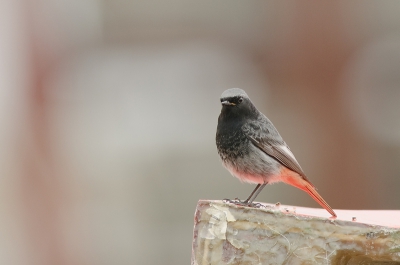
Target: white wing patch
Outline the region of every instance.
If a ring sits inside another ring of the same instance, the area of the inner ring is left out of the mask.
[[[279,149],[283,151],[282,152],[286,154],[290,157],[297,162],[297,160],[295,158],[293,154],[287,146],[281,145],[279,146],[275,146]]]

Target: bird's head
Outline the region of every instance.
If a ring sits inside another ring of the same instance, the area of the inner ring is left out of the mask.
[[[223,107],[226,106],[239,106],[245,99],[249,100],[249,98],[247,94],[246,94],[244,90],[237,88],[230,88],[232,89],[225,90],[222,94],[220,100]]]
[[[256,109],[248,96],[244,90],[237,88],[230,88],[232,89],[225,90],[222,94],[220,99],[222,106],[221,114],[222,112],[228,115],[251,116],[255,115],[258,111]]]

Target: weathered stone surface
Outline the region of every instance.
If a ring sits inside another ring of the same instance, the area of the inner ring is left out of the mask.
[[[400,211],[370,211],[373,220],[377,214],[382,213],[386,220],[392,218],[389,222],[396,225],[384,226],[368,223],[359,223],[360,219],[368,217],[368,211],[337,210],[338,219],[330,219],[322,217],[306,215],[301,213],[316,212],[321,216],[327,215],[323,210],[297,207],[296,213],[293,212],[293,206],[279,206],[262,204],[262,208],[255,208],[245,207],[219,201],[199,201],[196,209],[194,231],[192,255],[192,265],[227,264],[365,264],[400,264]],[[357,221],[350,221],[349,216],[357,217]],[[344,215],[347,220],[340,220]]]

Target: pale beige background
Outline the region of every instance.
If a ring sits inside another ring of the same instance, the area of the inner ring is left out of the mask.
[[[245,198],[254,187],[235,180],[221,167],[214,142],[217,119],[220,109],[219,96],[226,88],[237,87],[245,89],[256,104],[274,123],[319,191],[334,209],[398,209],[400,180],[400,2],[394,1],[228,1],[127,1],[65,0],[55,1],[1,0],[0,9],[0,264],[76,264],[186,264],[190,262],[193,215],[198,199]],[[266,188],[257,198],[261,201],[319,207],[308,195],[291,187],[278,184]]]

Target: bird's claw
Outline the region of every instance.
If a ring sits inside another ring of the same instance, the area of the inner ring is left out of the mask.
[[[265,206],[263,204],[259,203],[248,202],[245,200],[243,201],[238,198],[236,198],[232,200],[230,199],[223,199],[223,202],[227,203],[231,203],[240,206],[242,206],[254,208],[265,208]]]
[[[227,203],[231,203],[236,205],[247,206],[248,206],[248,203],[237,198],[233,199],[234,200],[230,199],[223,199],[223,202]]]

